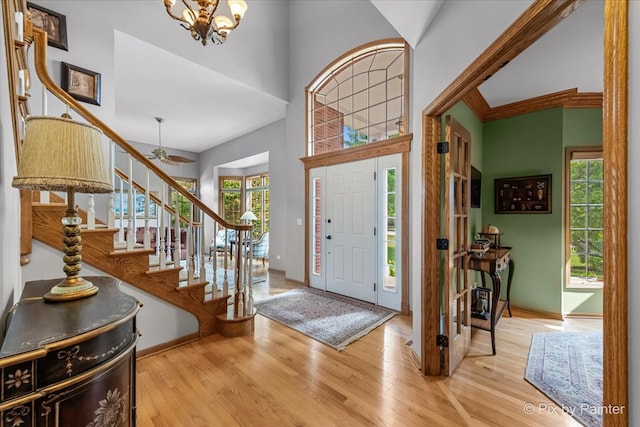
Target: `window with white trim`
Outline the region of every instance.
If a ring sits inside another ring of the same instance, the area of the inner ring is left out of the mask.
[[[603,234],[604,184],[602,151],[586,151],[576,150],[569,152],[569,189],[568,202],[569,232],[568,236],[569,262],[570,269],[568,287],[603,287],[604,266],[603,251],[604,247]]]

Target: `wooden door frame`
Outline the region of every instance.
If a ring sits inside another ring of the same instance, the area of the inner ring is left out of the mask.
[[[628,55],[628,5],[627,1],[604,0],[604,79],[603,102],[603,154],[607,179],[605,183],[605,229],[604,244],[605,276],[603,321],[604,351],[603,373],[604,377],[603,405],[613,405],[624,408],[621,415],[604,413],[605,426],[628,425],[628,372],[627,231],[627,155]],[[421,274],[422,338],[422,370],[425,375],[441,375],[440,354],[435,342],[439,333],[441,296],[439,255],[434,242],[439,237],[440,223],[440,186],[432,184],[440,181],[440,166],[436,147],[441,135],[441,115],[482,83],[483,79],[499,71],[501,64],[514,58],[561,21],[581,4],[584,0],[537,0],[517,19],[430,104],[422,112],[423,132],[422,179],[424,216],[422,249],[424,261]]]

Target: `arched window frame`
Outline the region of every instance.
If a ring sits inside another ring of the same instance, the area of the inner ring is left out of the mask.
[[[307,155],[311,156],[348,149],[358,145],[390,139],[404,135],[407,131],[409,104],[409,46],[402,38],[395,38],[371,42],[360,46],[342,55],[322,70],[306,88],[306,133]],[[326,96],[320,92],[331,83],[335,86],[346,84],[350,81],[352,85],[352,92],[343,98],[338,94],[333,104],[336,108],[326,106],[327,102],[322,106],[324,119],[328,116],[327,112],[333,112],[335,117],[328,120],[318,119],[314,120],[314,113],[318,112],[318,107],[315,103],[316,96]],[[388,75],[394,61],[381,68],[376,63],[376,58],[390,52],[400,52],[401,71]],[[362,76],[363,72],[354,72],[354,65],[370,59],[370,67],[366,72],[367,85],[356,92],[353,88],[355,77]],[[354,128],[345,126],[344,116],[346,111],[339,110],[351,101],[350,116],[357,116],[363,125]],[[373,72],[386,73],[382,81],[369,78]],[[384,121],[370,122],[373,115],[379,116],[384,109]],[[399,86],[400,94],[389,93],[392,80],[395,87]],[[373,90],[384,93],[377,96],[373,103],[371,94]],[[348,79],[344,79],[345,73],[352,69]],[[370,131],[375,126],[378,131],[375,135]],[[343,129],[348,129],[350,133],[346,138]],[[316,138],[317,133],[322,133],[325,138]],[[360,98],[354,108],[356,95]],[[381,96],[385,100],[380,102]],[[399,77],[399,81],[393,81]]]

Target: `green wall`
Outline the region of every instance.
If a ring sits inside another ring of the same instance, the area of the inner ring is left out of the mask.
[[[470,229],[472,237],[488,224],[497,225],[502,233],[502,245],[513,247],[512,254],[515,266],[515,271],[511,293],[511,300],[514,306],[558,314],[594,314],[602,312],[602,291],[591,289],[574,289],[565,287],[564,242],[564,158],[565,146],[601,146],[602,134],[602,109],[569,109],[557,108],[526,114],[511,118],[482,123],[462,101],[443,115],[443,134],[446,115],[451,115],[470,132],[472,140],[472,165],[482,172],[482,193],[481,208],[471,208]],[[552,212],[548,214],[494,214],[494,179],[542,174],[552,174],[551,197]],[[474,280],[479,283],[479,275]]]
[[[482,182],[483,192],[482,207],[484,223],[498,226],[502,234],[502,245],[513,247],[512,254],[515,266],[511,298],[513,306],[560,314],[562,311],[562,264],[563,226],[562,221],[563,111],[560,107],[510,118],[484,123],[484,170]],[[494,214],[494,179],[499,178],[528,176],[551,173],[551,202],[552,212],[547,214]]]
[[[506,119],[485,123],[483,139],[483,194],[482,207],[484,223],[497,225],[503,234],[502,243],[506,246],[512,246],[515,269],[511,300],[515,306],[559,314],[597,314],[602,312],[602,290],[584,289],[569,289],[565,288],[564,239],[564,169],[565,147],[576,146],[601,145],[602,133],[602,109],[569,109],[555,108]],[[552,174],[552,212],[548,214],[494,214],[494,179],[499,178],[525,176],[540,174]]]
[[[563,136],[563,143],[564,147],[580,146],[602,146],[602,109],[564,109]],[[591,314],[602,314],[603,300],[603,296],[602,289],[591,289],[569,288],[563,287],[563,312],[568,313]],[[565,273],[563,264],[563,278]],[[565,256],[563,247],[563,258]]]

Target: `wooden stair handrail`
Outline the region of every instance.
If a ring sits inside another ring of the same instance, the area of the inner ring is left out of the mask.
[[[248,231],[253,227],[250,225],[242,225],[230,224],[180,185],[170,176],[143,155],[108,126],[81,105],[66,92],[57,85],[50,76],[47,69],[46,64],[47,33],[41,29],[33,28],[33,37],[35,46],[34,57],[36,73],[42,84],[55,96],[71,108],[91,124],[100,129],[109,138],[171,186],[193,204],[216,221],[226,228]]]

